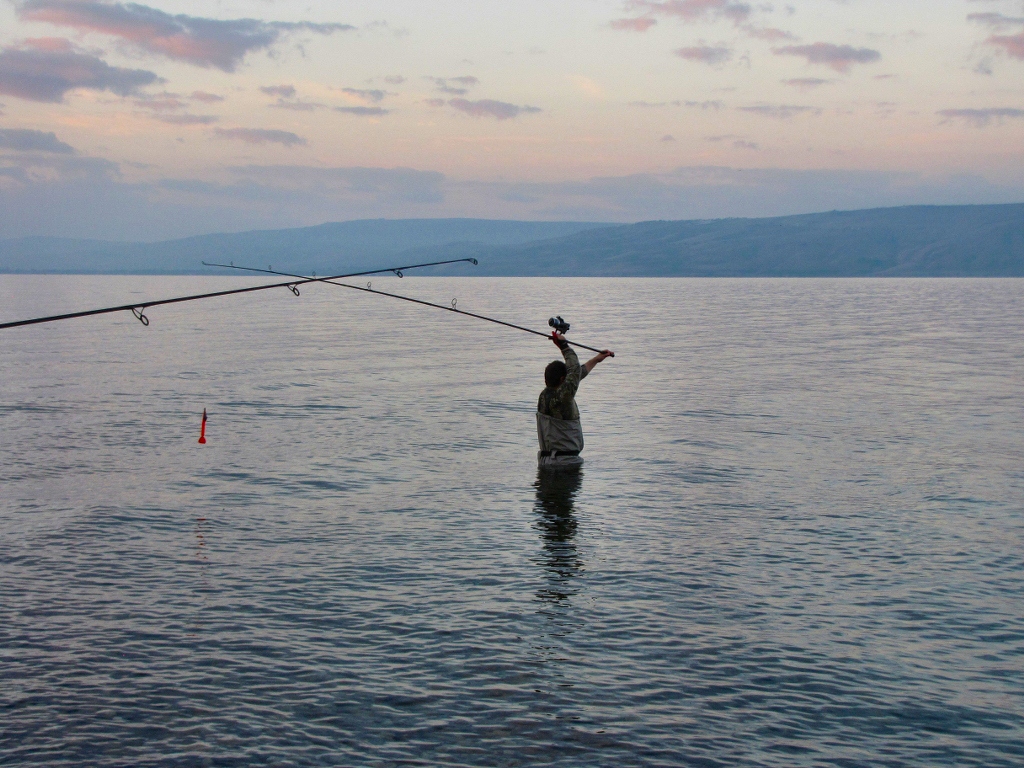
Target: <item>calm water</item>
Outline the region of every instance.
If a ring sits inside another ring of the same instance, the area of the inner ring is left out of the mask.
[[[390,278],[373,284],[537,327],[556,311],[574,323],[569,337],[619,352],[580,387],[587,461],[580,476],[537,477],[533,409],[554,346],[524,334],[327,286],[153,309],[149,329],[127,314],[0,332],[0,759],[3,765],[929,766],[1021,766],[1024,748],[1024,280],[551,280]],[[231,278],[0,277],[0,319],[245,283]],[[208,445],[196,445],[203,407],[209,411]]]

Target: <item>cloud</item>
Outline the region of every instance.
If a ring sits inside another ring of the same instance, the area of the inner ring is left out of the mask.
[[[784,84],[803,90],[813,89],[832,82],[831,80],[818,78],[794,78],[780,81]]]
[[[260,92],[270,96],[277,96],[277,103],[269,105],[273,108],[284,109],[303,112],[311,112],[320,109],[326,108],[326,104],[296,100],[296,90],[294,86],[287,84],[270,86],[263,86],[259,88]]]
[[[287,101],[283,99],[279,99],[276,103],[269,105],[272,108],[285,109],[302,112],[310,112],[326,108],[326,105],[318,102],[310,102],[294,100],[295,101]]]
[[[985,127],[994,121],[999,123],[1004,119],[1017,119],[1024,118],[1024,109],[1010,108],[985,108],[979,109],[961,108],[940,110],[936,114],[944,118],[944,122],[956,119],[964,120],[978,127]]]
[[[713,66],[717,66],[723,64],[732,58],[732,52],[729,48],[723,47],[715,47],[703,46],[696,46],[679,48],[674,51],[675,55],[686,60],[700,62]]]
[[[340,91],[358,100],[371,103],[378,103],[384,99],[387,94],[384,90],[366,89],[342,88]]]
[[[709,142],[716,143],[730,141],[732,146],[739,149],[758,150],[760,146],[756,143],[732,134],[725,135],[708,136],[704,139]]]
[[[656,2],[649,0],[631,0],[627,4],[627,8],[655,15],[675,17],[689,23],[701,21],[712,21],[723,17],[737,24],[747,19],[753,11],[752,7],[745,3],[738,3],[731,0],[668,0],[664,2]]]
[[[296,94],[296,90],[294,86],[285,84],[283,85],[263,86],[258,89],[264,94],[281,98],[293,98]]]
[[[794,41],[799,39],[796,35],[777,28],[755,27],[746,24],[743,28],[744,32],[750,37],[769,42],[777,42],[785,40],[790,40]]]
[[[390,110],[378,107],[360,106],[342,106],[333,108],[336,112],[365,116],[381,116],[389,114]]]
[[[666,134],[661,137],[660,142],[667,143],[675,142],[676,140],[672,135]]]
[[[986,40],[986,43],[995,47],[1002,48],[1006,54],[1013,58],[1020,59],[1024,59],[1024,31],[1015,35],[1009,36],[993,35]]]
[[[1024,17],[1012,17],[1006,16],[1000,13],[990,12],[984,13],[972,13],[967,16],[968,20],[996,29],[1004,29],[1008,27],[1024,25]]]
[[[433,81],[436,89],[443,93],[460,96],[467,94],[469,89],[479,83],[478,77],[470,76],[461,76],[448,78],[428,77],[427,79]]]
[[[396,75],[394,76],[387,76],[382,79],[387,83],[394,85],[399,85],[405,82],[406,78],[400,75]]]
[[[778,119],[789,119],[798,115],[808,114],[821,115],[822,109],[810,106],[792,105],[755,105],[753,106],[745,106],[736,108],[740,111]]]
[[[653,26],[657,24],[657,20],[647,17],[639,18],[625,18],[613,20],[608,24],[613,30],[624,31],[645,32]]]
[[[136,99],[134,103],[137,107],[151,110],[155,112],[163,112],[180,110],[185,108],[187,104],[178,94],[165,92],[164,93],[155,95],[143,95]]]
[[[445,106],[446,103],[444,99],[440,98],[431,98],[423,101],[427,104],[432,107],[439,108]]]
[[[41,152],[70,155],[76,154],[74,148],[58,139],[54,133],[27,129],[0,129],[0,148],[20,152]]]
[[[773,54],[800,56],[806,58],[809,64],[824,64],[840,72],[846,72],[853,63],[870,63],[880,60],[881,54],[876,50],[865,48],[854,48],[848,45],[839,45],[821,42],[808,45],[772,48]]]
[[[107,90],[121,96],[133,95],[141,88],[159,81],[155,73],[144,70],[113,67],[94,55],[75,51],[69,41],[61,41],[67,45],[62,48],[49,39],[38,41],[26,41],[23,46],[0,49],[0,93],[38,102],[61,103],[68,92],[78,89]]]
[[[177,125],[206,125],[219,121],[219,117],[211,115],[199,115],[187,114],[168,115],[164,114],[153,115],[154,119],[158,120],[165,123]]]
[[[143,51],[202,67],[214,67],[231,73],[248,53],[273,47],[283,35],[301,32],[329,35],[335,32],[354,30],[353,26],[345,24],[319,24],[306,21],[294,22],[270,22],[254,19],[221,20],[180,14],[172,15],[160,10],[136,3],[112,3],[93,0],[26,0],[17,7],[21,20],[47,23],[72,28],[82,32],[97,32],[118,38]]]
[[[194,91],[190,96],[191,99],[205,103],[224,102],[225,97],[201,91]]]
[[[487,99],[472,101],[460,98],[449,100],[448,104],[457,110],[475,117],[492,117],[498,120],[512,119],[524,113],[537,113],[543,111],[539,108],[531,106],[519,106],[509,103]]]
[[[669,106],[681,106],[682,102],[677,100],[672,102],[649,102],[641,100],[637,101],[628,102],[628,106],[643,108],[663,108]]]
[[[693,108],[698,108],[704,110],[719,110],[725,107],[724,102],[718,101],[687,101],[676,100],[669,102],[657,102],[637,101],[629,102],[627,106],[647,109],[650,108],[664,108],[669,106]]]
[[[260,145],[270,143],[276,143],[288,147],[297,145],[305,146],[308,142],[303,138],[289,131],[265,129],[233,128],[229,129],[215,128],[214,132],[217,136],[228,139],[239,140],[247,143]]]

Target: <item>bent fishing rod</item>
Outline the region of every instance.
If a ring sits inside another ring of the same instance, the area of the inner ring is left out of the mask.
[[[501,325],[546,338],[550,340],[553,335],[497,319],[457,308],[457,300],[453,299],[450,306],[374,289],[369,282],[365,287],[343,283],[333,282],[341,277],[317,278],[317,281],[340,287],[393,298],[439,309]],[[305,276],[265,269],[228,264],[208,263],[204,261],[204,265],[209,266],[298,278],[300,281],[312,279]],[[549,324],[557,331],[563,334],[569,329],[569,325],[559,317],[550,319]],[[603,354],[602,350],[563,338],[567,343],[580,348]],[[462,259],[457,261],[470,261],[477,264],[475,259]],[[386,272],[391,270],[380,270]]]
[[[149,319],[144,312],[151,307],[273,289],[286,286],[295,296],[301,295],[297,286],[317,282],[327,282],[338,279],[379,274],[395,273],[399,278],[407,270],[464,262],[478,264],[475,258],[463,258],[443,261],[377,269],[322,277],[292,276],[300,279],[278,283],[183,296],[165,299],[135,303],[9,322],[0,323],[0,330],[16,327],[124,311],[130,311],[145,326],[149,326]],[[274,274],[286,275],[270,270],[258,270]],[[235,269],[233,265],[216,265]]]

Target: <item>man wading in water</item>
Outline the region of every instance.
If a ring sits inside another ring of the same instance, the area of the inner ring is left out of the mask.
[[[579,466],[584,461],[579,455],[584,446],[579,411],[574,399],[581,380],[587,376],[597,364],[608,357],[614,356],[612,352],[605,350],[581,366],[578,357],[565,338],[555,331],[550,338],[560,349],[566,362],[554,361],[547,366],[544,373],[546,387],[540,395],[538,403],[537,423],[540,448],[538,456],[540,467]]]

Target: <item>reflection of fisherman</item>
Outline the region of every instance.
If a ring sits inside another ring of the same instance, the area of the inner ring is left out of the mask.
[[[547,366],[544,372],[546,387],[539,396],[537,422],[540,450],[538,456],[540,466],[576,466],[582,464],[580,453],[584,446],[579,411],[574,399],[581,379],[587,376],[599,362],[614,354],[605,350],[581,366],[576,354],[567,341],[557,331],[552,333],[551,339],[561,349],[565,362],[555,360]]]
[[[544,555],[543,566],[546,572],[547,584],[537,594],[542,599],[557,602],[572,596],[571,580],[582,571],[583,566],[574,540],[577,530],[577,520],[574,513],[574,500],[581,487],[582,467],[573,467],[554,471],[540,466],[536,485],[536,498],[535,511],[539,514],[537,525],[543,539]]]

